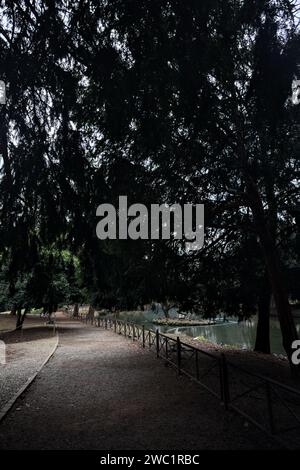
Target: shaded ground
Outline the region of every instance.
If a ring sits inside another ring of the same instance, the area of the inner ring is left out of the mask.
[[[218,355],[221,353],[225,354],[229,361],[239,366],[244,367],[253,372],[284,383],[298,389],[300,392],[300,379],[292,378],[288,360],[284,357],[280,357],[270,354],[264,354],[246,350],[219,345],[205,340],[194,339],[189,336],[183,334],[179,336],[183,342],[192,346]],[[176,339],[178,335],[168,333],[167,335]]]
[[[0,449],[141,449],[145,450],[154,449],[245,449],[278,448],[277,444],[251,426],[246,426],[242,419],[231,413],[225,413],[218,401],[185,378],[176,376],[175,371],[163,365],[162,361],[156,360],[153,354],[115,333],[69,321],[61,321],[59,327],[60,345],[55,354],[39,375],[36,381],[17,403],[0,426]]]
[[[4,341],[6,352],[6,365],[0,364],[0,408],[2,408],[40,367],[51,352],[56,342],[56,337],[53,336],[53,329],[48,327],[38,318],[27,318],[23,330],[10,332],[6,331],[14,326],[15,320],[8,316],[0,315],[0,340]]]
[[[227,367],[227,377],[226,381],[230,406],[234,408],[251,422],[254,420],[257,424],[280,440],[287,448],[300,449],[300,399],[299,378],[292,378],[290,368],[287,361],[279,359],[274,356],[261,354],[249,351],[230,349],[205,341],[194,340],[181,334],[181,369],[196,379],[200,380],[202,384],[221,396],[220,388],[220,369],[222,362],[221,352],[226,359]],[[160,356],[169,360],[177,365],[177,356],[176,335],[160,335]],[[166,349],[166,339],[168,344]]]
[[[0,334],[1,334],[8,331],[14,330],[16,325],[16,316],[10,315],[9,312],[1,312],[0,315]],[[41,324],[41,319],[36,315],[28,315],[25,322],[24,327],[26,328],[34,325]]]
[[[6,312],[0,312],[0,332],[13,329],[13,328],[15,324],[15,320],[14,322],[10,321],[12,320],[12,316],[11,316],[9,311],[4,311]]]

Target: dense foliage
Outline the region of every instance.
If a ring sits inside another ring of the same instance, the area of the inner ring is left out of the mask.
[[[288,300],[290,294],[297,298],[298,286],[289,282],[291,269],[299,267],[299,239],[296,235],[299,209],[299,106],[291,103],[292,83],[299,75],[299,17],[296,0],[224,0],[182,1],[142,0],[118,1],[18,0],[14,2],[2,0],[0,28],[0,77],[7,85],[8,104],[1,108],[0,142],[2,158],[0,197],[1,275],[2,297],[19,306],[78,301],[84,291],[85,301],[104,307],[131,308],[154,301],[211,316],[222,313],[247,317],[259,310],[258,350],[269,351],[268,322],[270,299],[273,293],[281,325],[284,345],[289,355],[292,341],[297,337]],[[117,205],[118,195],[127,195],[130,203],[205,203],[205,245],[199,252],[187,253],[180,241],[108,240],[100,242],[95,236],[96,208],[102,201]],[[80,290],[74,279],[73,255],[80,264]],[[71,254],[68,263],[64,258],[65,249]]]

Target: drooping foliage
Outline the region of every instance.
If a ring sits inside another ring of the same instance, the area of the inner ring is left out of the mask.
[[[296,334],[288,301],[290,268],[299,265],[294,209],[299,195],[299,105],[293,105],[291,98],[292,83],[299,75],[299,38],[297,2],[290,0],[246,0],[164,1],[160,0],[100,1],[1,1],[0,31],[0,76],[7,84],[7,105],[1,109],[0,143],[3,162],[1,178],[1,251],[8,260],[9,290],[13,291],[24,275],[37,269],[47,246],[60,253],[67,248],[80,260],[86,299],[98,305],[131,308],[153,301],[170,303],[211,317],[221,312],[246,317],[269,303],[272,290],[280,320],[284,344],[288,354]],[[107,202],[117,205],[118,195],[128,195],[129,203],[204,203],[206,232],[203,250],[186,254],[181,243],[174,241],[98,241],[95,232],[97,204]],[[268,350],[268,330],[267,334],[257,349]]]

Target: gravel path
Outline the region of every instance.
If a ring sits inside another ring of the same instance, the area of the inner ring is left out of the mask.
[[[30,377],[34,375],[41,366],[53,349],[56,342],[56,336],[53,335],[52,329],[42,324],[40,320],[32,321],[29,320],[24,326],[24,330],[18,332],[0,333],[0,339],[5,342],[6,348],[6,365],[0,365],[0,409],[10,400],[27,381]]]
[[[152,353],[125,338],[114,333],[69,321],[61,321],[59,328],[60,344],[55,354],[39,375],[37,379],[18,401],[0,426],[0,449],[96,449],[100,450],[163,449],[173,450],[206,449],[245,449],[276,448],[277,446],[262,433],[244,423],[240,418],[231,413],[226,413],[216,399],[183,377],[178,377],[174,370],[164,366],[162,361],[156,360]]]

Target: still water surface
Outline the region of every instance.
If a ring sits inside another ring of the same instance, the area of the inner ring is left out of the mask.
[[[232,321],[206,326],[170,328],[165,326],[159,327],[160,331],[165,333],[180,334],[185,334],[194,338],[198,336],[202,336],[213,343],[221,344],[232,345],[245,349],[253,349],[255,343],[256,327],[257,323],[256,318],[252,320],[239,323],[234,321]],[[285,354],[282,345],[282,341],[280,328],[278,320],[272,318],[270,324],[271,348],[272,352],[276,354]],[[298,333],[300,336],[300,318],[296,318],[295,320]],[[152,325],[153,330],[157,328],[157,325]]]

